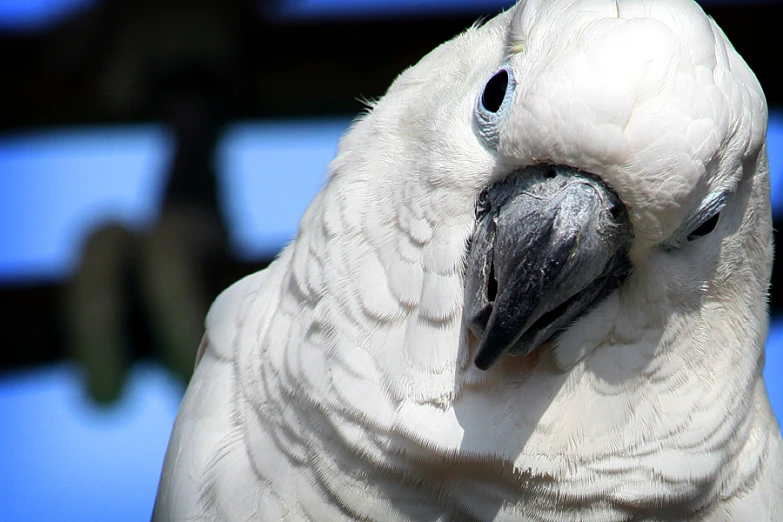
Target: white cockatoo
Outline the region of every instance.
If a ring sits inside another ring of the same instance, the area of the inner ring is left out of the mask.
[[[783,444],[762,379],[767,324],[766,297],[772,257],[768,166],[765,145],[767,105],[757,80],[714,22],[692,0],[528,0],[439,47],[405,72],[342,139],[327,182],[302,217],[297,235],[269,268],[233,284],[212,305],[197,365],[174,426],[155,506],[154,520],[311,520],[762,521],[783,520]]]

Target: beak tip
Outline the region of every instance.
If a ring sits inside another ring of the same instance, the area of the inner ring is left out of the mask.
[[[498,356],[494,354],[490,354],[485,350],[479,350],[474,360],[474,364],[478,369],[482,371],[486,371],[493,366],[496,361]]]

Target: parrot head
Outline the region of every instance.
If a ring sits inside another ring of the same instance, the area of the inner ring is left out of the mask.
[[[491,367],[503,354],[525,355],[555,339],[564,365],[573,364],[585,355],[585,328],[596,339],[621,316],[643,313],[650,324],[678,307],[696,307],[710,289],[741,271],[753,289],[739,297],[749,300],[764,289],[770,273],[768,171],[763,150],[767,111],[760,85],[717,26],[691,0],[669,0],[660,3],[605,0],[527,0],[489,22],[440,47],[398,78],[386,95],[343,141],[343,149],[372,133],[371,162],[396,165],[374,200],[400,207],[400,199],[416,200],[403,208],[426,208],[428,222],[458,230],[452,237],[464,240],[464,321],[478,340],[472,359],[481,370]],[[717,269],[729,262],[749,270]],[[357,153],[345,153],[335,161],[338,165]],[[569,331],[577,331],[580,338],[569,341]]]

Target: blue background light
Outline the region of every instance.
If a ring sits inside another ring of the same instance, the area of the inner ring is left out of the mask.
[[[343,18],[405,16],[427,14],[442,14],[447,11],[454,13],[492,13],[513,6],[514,0],[449,0],[448,5],[441,0],[282,0],[277,7],[277,16],[283,19],[300,19],[315,18],[322,19],[338,17]],[[99,4],[102,0],[0,0],[0,31],[17,32],[39,31],[48,29],[78,14]],[[738,0],[698,0],[703,5],[736,3]],[[746,3],[775,3],[781,0],[745,0]],[[267,3],[262,2],[262,11],[266,11]]]
[[[147,521],[150,515],[167,441],[183,389],[163,369],[150,365],[135,367],[121,401],[108,407],[97,407],[84,396],[82,378],[76,366],[65,363],[0,377],[0,521],[39,522],[75,520]],[[75,266],[81,243],[91,228],[106,220],[118,220],[137,230],[151,224],[157,215],[172,145],[170,138],[159,126],[144,126],[52,131],[0,139],[0,284],[25,284],[43,279],[54,283],[68,278]],[[216,150],[220,192],[235,253],[247,260],[270,256],[293,236],[300,216],[325,179],[328,162],[333,158],[338,138],[350,123],[345,119],[276,123],[237,123],[228,127]],[[783,321],[774,320],[769,337],[765,378],[776,415],[783,418]],[[773,114],[768,139],[775,213],[783,213],[783,115]]]
[[[770,115],[767,137],[767,147],[770,167],[771,183],[771,198],[773,215],[779,216],[783,215],[783,112],[772,112]]]
[[[288,0],[280,5],[277,15],[284,19],[311,18],[323,19],[334,18],[376,17],[389,16],[408,16],[426,14],[444,14],[443,0],[292,0]],[[448,11],[452,13],[474,13],[485,12],[489,13],[498,12],[513,5],[514,0],[449,0],[448,5]]]
[[[445,7],[443,0],[287,0],[280,3],[276,15],[282,19],[317,19],[321,20],[333,18],[368,18],[401,16],[441,15],[445,12],[473,14],[498,12],[514,5],[515,0],[450,0]],[[735,3],[738,0],[696,0],[703,5],[726,4]],[[744,0],[745,4],[756,3],[776,3],[782,0]]]
[[[23,372],[0,376],[0,522],[149,521],[166,446],[183,390],[166,371],[155,366],[137,366],[131,373],[125,393],[117,403],[107,407],[96,406],[84,394],[82,378],[77,368],[70,364],[61,364]]]
[[[98,0],[0,0],[0,31],[35,31],[47,29],[97,4]]]
[[[231,126],[225,134],[218,147],[218,168],[222,175],[223,201],[235,253],[244,259],[255,259],[271,256],[293,237],[299,220],[310,201],[326,180],[328,163],[334,158],[338,140],[350,123],[350,119],[337,119],[299,122],[274,123],[244,123]]]
[[[95,226],[110,220],[123,222],[132,229],[141,229],[155,220],[161,198],[164,178],[172,144],[168,135],[158,126],[145,126],[53,131],[0,139],[0,282],[21,282],[31,279],[62,279],[75,268],[83,238]]]

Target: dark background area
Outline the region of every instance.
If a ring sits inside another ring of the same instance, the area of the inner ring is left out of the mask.
[[[328,19],[273,16],[284,1],[218,0],[103,0],[92,9],[47,31],[21,34],[0,33],[0,56],[5,66],[0,89],[0,131],[38,126],[150,121],[159,120],[156,92],[175,69],[195,65],[213,76],[215,87],[223,90],[230,116],[240,118],[285,118],[318,115],[356,114],[363,107],[356,99],[380,97],[397,74],[442,42],[456,35],[481,17],[492,15],[513,2],[490,1],[452,13],[444,0],[442,13],[399,12],[388,16],[335,17]],[[716,20],[759,78],[771,106],[783,105],[783,83],[777,79],[780,71],[780,22],[783,9],[781,2],[703,1],[704,10]]]

